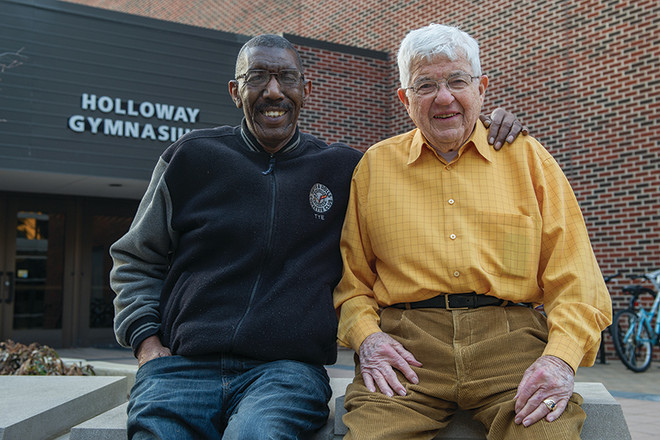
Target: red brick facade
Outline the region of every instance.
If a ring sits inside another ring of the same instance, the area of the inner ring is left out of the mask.
[[[486,111],[500,105],[516,113],[559,161],[576,189],[604,276],[620,271],[627,275],[660,268],[660,81],[660,4],[655,0],[483,0],[444,2],[417,0],[293,0],[240,2],[220,0],[183,1],[133,0],[70,0],[76,3],[247,35],[269,32],[290,34],[322,41],[389,53],[389,61],[299,45],[309,76],[314,82],[313,97],[301,121],[301,127],[329,141],[340,140],[362,149],[381,139],[410,128],[410,121],[395,95],[398,79],[394,54],[405,32],[432,22],[455,24],[472,34],[481,44],[483,70],[490,78],[485,107]],[[624,307],[625,299],[618,293],[621,285],[631,282],[622,277],[610,284],[615,309]]]
[[[301,128],[328,141],[340,141],[363,150],[381,139],[384,128],[388,127],[388,122],[390,111],[388,99],[383,99],[388,93],[387,83],[383,81],[391,70],[388,61],[341,53],[334,51],[298,46],[305,68],[305,75],[312,80],[312,92],[305,108],[301,113],[300,124]]]

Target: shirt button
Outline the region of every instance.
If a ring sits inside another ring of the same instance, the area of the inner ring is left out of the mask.
[[[456,239],[456,235],[455,234],[451,234],[450,237],[453,241],[454,240]]]
[[[449,199],[448,202],[451,206],[452,205],[455,203],[454,199]]]
[[[459,277],[460,276],[460,272],[458,271],[456,271],[452,274],[456,277]]]

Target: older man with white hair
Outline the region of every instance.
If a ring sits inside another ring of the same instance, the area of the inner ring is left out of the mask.
[[[510,148],[495,151],[488,147],[486,127],[478,120],[489,79],[481,72],[478,43],[458,28],[434,24],[408,33],[401,45],[398,58],[401,83],[398,93],[417,129],[375,144],[367,151],[354,172],[347,215],[342,232],[341,249],[344,266],[343,278],[335,290],[335,305],[339,314],[339,340],[357,351],[357,376],[347,390],[345,422],[349,429],[346,439],[432,439],[458,408],[469,409],[486,428],[488,439],[577,439],[585,418],[579,395],[572,393],[576,368],[594,364],[602,330],[611,322],[611,302],[597,263],[576,198],[558,163],[533,137],[518,137]]]

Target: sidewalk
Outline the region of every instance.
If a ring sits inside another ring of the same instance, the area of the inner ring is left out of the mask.
[[[648,371],[641,373],[635,373],[629,370],[618,360],[610,360],[605,364],[596,363],[593,367],[579,369],[575,381],[584,382],[601,382],[621,405],[633,440],[654,440],[658,438],[660,431],[660,369],[660,363],[652,364]],[[72,348],[58,350],[58,354],[64,358],[80,359],[87,363],[106,362],[137,367],[137,363],[130,350],[122,349]],[[353,351],[346,349],[339,349],[337,364],[327,367],[329,377],[353,377],[354,372],[353,361]]]

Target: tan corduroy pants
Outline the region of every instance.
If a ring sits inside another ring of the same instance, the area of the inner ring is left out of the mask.
[[[544,419],[526,428],[514,423],[514,397],[525,370],[541,355],[547,342],[547,326],[545,317],[535,310],[519,306],[504,307],[485,307],[468,310],[421,309],[407,310],[387,308],[381,314],[381,329],[396,339],[422,363],[422,367],[413,367],[420,379],[417,385],[411,384],[398,372],[399,379],[407,390],[407,396],[388,397],[379,392],[371,393],[366,389],[357,365],[355,379],[347,389],[345,406],[348,412],[343,419],[349,431],[344,439],[367,440],[430,440],[447,424],[458,407],[472,411],[473,417],[485,425],[488,440],[538,439],[559,440],[578,439],[586,416],[580,405],[583,399],[578,394],[574,394],[567,408],[560,418],[550,424]]]

